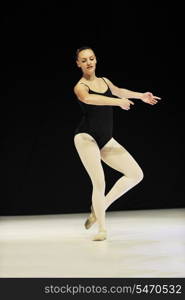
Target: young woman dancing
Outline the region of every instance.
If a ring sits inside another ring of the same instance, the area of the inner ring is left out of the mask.
[[[95,73],[97,60],[93,49],[89,47],[83,47],[77,50],[76,57],[77,66],[81,68],[82,74],[81,78],[74,87],[74,92],[82,108],[83,113],[83,117],[78,127],[76,128],[74,138],[74,145],[85,168],[92,182],[92,199],[91,212],[85,223],[85,228],[88,229],[97,221],[98,225],[98,232],[93,238],[94,241],[101,241],[106,239],[107,235],[105,217],[105,213],[109,206],[117,199],[140,182],[143,178],[143,172],[138,164],[128,151],[119,143],[113,138],[113,110],[112,106],[118,106],[122,109],[129,110],[134,103],[128,98],[139,99],[146,103],[153,105],[157,103],[161,98],[154,96],[151,92],[140,93],[117,87],[108,79],[104,77],[97,77]],[[105,197],[105,178],[101,160],[105,162],[110,167],[124,174],[114,185]]]

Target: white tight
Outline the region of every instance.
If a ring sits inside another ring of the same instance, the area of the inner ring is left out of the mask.
[[[74,143],[80,158],[87,172],[90,177],[92,184],[92,202],[99,228],[99,231],[105,230],[105,212],[110,205],[117,199],[137,184],[143,179],[143,173],[141,169],[137,163],[134,159],[125,148],[121,145],[113,138],[100,150],[96,142],[93,137],[86,133],[80,133],[74,136]],[[105,197],[105,179],[104,172],[101,161],[102,160],[108,165],[112,168],[124,174],[121,178],[120,177]]]

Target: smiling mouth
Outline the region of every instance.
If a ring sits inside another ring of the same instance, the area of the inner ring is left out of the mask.
[[[89,69],[93,68],[93,66],[89,66],[89,67],[86,68]]]

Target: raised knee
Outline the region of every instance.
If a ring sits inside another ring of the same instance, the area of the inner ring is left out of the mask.
[[[134,179],[136,182],[137,183],[138,183],[143,180],[144,176],[143,172],[141,168],[138,168],[138,169],[134,177]]]
[[[143,172],[139,167],[136,171],[135,169],[135,172],[130,176],[127,177],[131,180],[129,181],[132,181],[134,185],[138,184],[141,180],[142,182],[142,180],[144,176]]]

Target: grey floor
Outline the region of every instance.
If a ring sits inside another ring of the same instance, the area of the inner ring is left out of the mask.
[[[185,277],[185,209],[162,209],[160,210],[143,210],[135,211],[107,212],[107,221],[108,239],[104,241],[92,241],[92,237],[97,231],[97,223],[89,230],[85,229],[83,224],[88,214],[68,214],[33,216],[18,216],[0,217],[0,277],[95,277]]]

